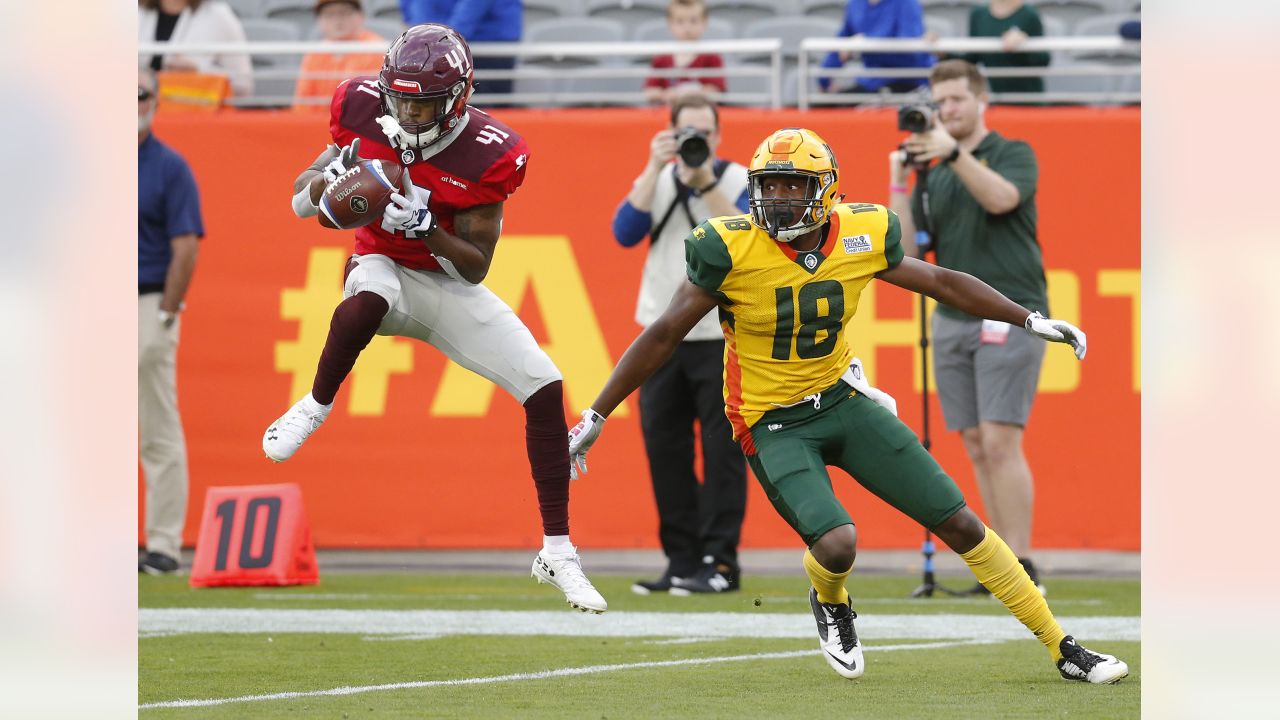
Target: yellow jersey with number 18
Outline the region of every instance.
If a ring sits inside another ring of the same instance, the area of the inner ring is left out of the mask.
[[[749,454],[755,453],[749,430],[766,411],[802,402],[805,397],[831,388],[849,367],[851,354],[842,332],[857,309],[860,293],[877,272],[897,266],[903,258],[897,214],[880,205],[856,203],[835,205],[822,244],[809,252],[798,252],[787,243],[775,241],[745,215],[714,218],[695,228],[686,240],[686,261],[689,280],[718,298],[721,324],[726,340],[724,360],[724,395],[727,415],[737,439]]]

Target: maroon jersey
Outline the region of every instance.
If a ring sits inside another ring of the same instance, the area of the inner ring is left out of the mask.
[[[468,107],[465,125],[450,137],[425,148],[430,157],[423,159],[423,149],[398,150],[392,147],[375,119],[385,113],[375,77],[357,77],[343,82],[337,87],[331,105],[330,131],[334,142],[341,148],[360,138],[360,157],[388,161],[406,166],[415,185],[431,192],[428,207],[441,227],[453,234],[455,213],[468,207],[505,201],[523,182],[529,153],[526,141],[507,125],[482,111]],[[407,239],[403,232],[390,233],[375,222],[356,230],[356,254],[384,254],[403,266],[414,269],[440,269],[439,265],[422,239]]]

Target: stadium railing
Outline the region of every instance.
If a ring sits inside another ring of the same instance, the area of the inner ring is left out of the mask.
[[[519,57],[513,70],[478,69],[475,74],[482,92],[485,80],[513,79],[514,93],[484,95],[487,102],[536,107],[560,107],[578,105],[644,105],[643,79],[651,76],[726,77],[729,90],[719,98],[724,104],[780,107],[793,104],[799,107],[861,103],[894,104],[918,97],[914,94],[819,93],[813,85],[818,78],[891,77],[925,77],[929,69],[897,69],[867,68],[855,62],[838,69],[820,68],[821,58],[829,51],[880,52],[1004,52],[998,38],[942,38],[931,42],[921,39],[812,38],[801,40],[795,60],[789,59],[779,39],[724,40],[683,43],[673,41],[616,43],[586,42],[528,43],[477,43],[470,46],[475,57]],[[994,102],[1118,104],[1139,103],[1140,44],[1113,36],[1030,38],[1018,52],[1051,51],[1054,60],[1049,67],[986,69],[988,77],[1038,76],[1047,79],[1045,93],[999,93],[992,96]],[[243,53],[270,60],[266,66],[254,68],[255,95],[230,98],[229,105],[242,108],[291,106],[293,82],[298,78],[300,57],[308,53],[385,53],[387,43],[329,43],[299,42],[203,43],[139,43],[139,55]],[[718,53],[726,59],[724,68],[697,70],[653,70],[646,61],[652,56],[679,52]],[[1062,78],[1094,79],[1088,89],[1076,91],[1054,90],[1055,80]],[[312,102],[323,105],[328,100],[319,98]]]
[[[1052,63],[1045,67],[983,68],[989,78],[1012,77],[1044,77],[1047,91],[1038,93],[991,93],[992,102],[1030,103],[1134,104],[1141,101],[1136,79],[1140,76],[1140,43],[1115,36],[1031,38],[1016,52],[1050,52]],[[859,53],[885,52],[976,53],[1004,53],[1000,38],[942,38],[932,41],[910,38],[807,38],[800,43],[798,61],[799,92],[797,105],[801,110],[816,105],[843,105],[866,102],[895,104],[919,98],[917,92],[899,94],[883,93],[815,92],[813,82],[820,78],[889,77],[928,77],[929,68],[869,68],[858,65],[835,68],[821,68],[822,58],[831,51],[849,51]],[[1084,77],[1102,80],[1097,89],[1075,92],[1054,90],[1051,78]],[[1125,78],[1133,79],[1131,90],[1122,86]]]

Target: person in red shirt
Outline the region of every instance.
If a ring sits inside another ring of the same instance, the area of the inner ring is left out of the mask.
[[[713,98],[727,90],[724,76],[676,76],[653,75],[646,79],[644,89],[647,99],[653,103],[669,103],[678,95],[685,92],[698,92]],[[707,10],[704,0],[672,0],[667,9],[667,20],[669,29],[674,39],[687,42],[694,42],[700,39],[707,29]],[[653,70],[722,68],[724,64],[720,54],[697,54],[690,52],[655,56],[651,64]]]
[[[329,415],[336,393],[360,354],[375,334],[416,338],[441,350],[452,360],[497,384],[520,402],[526,414],[526,444],[543,524],[544,544],[533,563],[533,576],[562,590],[571,606],[587,612],[603,613],[608,606],[583,573],[578,553],[569,538],[568,495],[570,474],[561,374],[513,310],[483,285],[501,230],[504,202],[523,182],[530,152],[524,138],[500,120],[467,105],[474,87],[472,55],[466,42],[454,29],[434,23],[412,26],[392,43],[377,77],[357,77],[340,83],[332,98],[330,120],[332,144],[295,180],[293,207],[299,217],[315,216],[324,187],[364,157],[404,165],[408,175],[403,194],[394,193],[381,221],[355,230],[355,252],[346,266],[343,301],[336,308],[311,391],[270,426],[262,438],[266,457],[280,463],[290,458]]]

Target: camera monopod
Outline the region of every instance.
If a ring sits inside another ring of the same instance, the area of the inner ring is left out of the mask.
[[[931,453],[930,413],[929,400],[929,337],[926,313],[927,301],[925,294],[919,294],[919,342],[922,372],[922,432],[921,443],[925,450]],[[932,229],[928,219],[927,166],[916,165],[916,187],[920,189],[920,203],[911,202],[911,215],[916,228],[916,243],[921,261],[932,246]],[[933,559],[935,552],[935,545],[931,531],[926,527],[922,549],[924,561],[922,584],[912,591],[910,597],[933,597],[935,591],[954,596],[962,596],[966,593],[950,589],[936,582]]]

